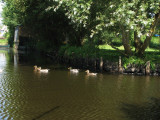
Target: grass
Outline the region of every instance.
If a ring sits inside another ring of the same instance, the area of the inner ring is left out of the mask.
[[[150,44],[148,48],[146,49],[145,54],[143,58],[139,58],[135,56],[133,56],[129,58],[127,58],[110,46],[106,44],[100,45],[96,47],[93,45],[86,45],[79,47],[66,45],[61,47],[59,53],[61,55],[65,55],[72,58],[74,57],[78,58],[79,57],[83,57],[83,58],[87,57],[92,58],[98,58],[103,57],[104,60],[108,60],[114,62],[118,62],[119,55],[120,56],[122,56],[123,65],[126,66],[131,63],[132,64],[136,64],[141,65],[146,63],[146,61],[151,61],[151,65],[152,69],[155,63],[160,63],[160,39],[157,37],[153,37]],[[124,51],[124,47],[120,44],[120,42],[119,40],[117,45],[115,42],[115,45],[119,50]],[[132,45],[132,51],[135,51],[135,49]]]
[[[7,39],[0,39],[0,45],[8,45],[8,43]]]
[[[159,49],[160,51],[160,37],[152,37],[152,39],[149,46],[151,48]]]
[[[110,50],[115,50],[115,49],[111,47],[112,46],[105,44],[107,45],[99,45],[99,49]],[[145,50],[149,52],[150,51],[157,51],[158,53],[159,50],[155,48],[153,48],[149,47]],[[124,49],[124,47],[122,46],[120,46],[116,48],[118,48],[118,49],[123,51]],[[132,51],[136,50],[134,49],[136,48],[132,47]]]
[[[146,50],[146,52],[150,52],[153,51],[158,52],[160,49],[160,37],[152,37],[152,39],[149,46]],[[110,50],[116,50],[110,46],[106,44],[102,45],[99,45],[99,49]],[[121,43],[121,45],[116,45],[118,44],[120,44],[120,40],[119,39],[117,43],[114,41],[115,46],[117,46],[118,49],[123,51],[124,49],[124,48]],[[134,49],[136,48],[132,47],[132,51],[136,50]]]

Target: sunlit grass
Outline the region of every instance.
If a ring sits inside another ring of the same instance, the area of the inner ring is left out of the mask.
[[[129,58],[125,56],[121,53],[122,52],[124,52],[124,48],[121,42],[122,41],[118,41],[118,44],[116,43],[117,41],[114,42],[114,44],[120,51],[122,51],[120,52],[110,46],[110,45],[107,44],[99,45],[97,50],[97,46],[88,44],[86,44],[80,47],[66,45],[61,47],[59,53],[60,55],[64,55],[72,58],[77,57],[87,58],[85,57],[94,58],[103,58],[103,60],[106,60],[114,62],[118,62],[120,56],[122,57],[122,61],[124,65],[128,65],[129,63],[138,64],[143,64],[147,62],[145,61],[150,61],[153,69],[154,63],[160,63],[160,47],[159,38],[157,37],[153,37],[151,42],[148,48],[145,50],[145,54],[144,55],[140,57],[134,56],[129,57]],[[132,42],[132,46],[131,47],[134,54],[135,48]]]
[[[149,47],[144,51],[149,52],[155,52],[153,51],[157,52],[160,51],[158,49],[150,48]]]
[[[99,49],[110,50],[115,50],[115,49],[111,47],[112,46],[105,44],[107,45],[99,45],[98,49],[99,47]],[[156,49],[151,47],[149,47],[144,51],[149,52],[155,52],[153,51],[157,52],[160,51],[160,49]],[[124,49],[124,47],[122,46],[117,47],[115,48],[119,48],[118,49],[123,51]],[[135,51],[135,49],[136,48],[132,47],[132,51]]]
[[[112,46],[105,44],[107,45],[99,45],[99,49],[111,50],[115,50],[115,49],[111,47]],[[120,49],[118,50],[124,50],[124,48],[125,47],[121,46],[116,48]]]
[[[160,37],[152,37],[151,43],[152,42],[156,44],[160,44]]]
[[[7,45],[8,43],[7,39],[0,39],[0,45]]]
[[[156,52],[160,50],[160,37],[152,37],[152,39],[149,46],[146,50],[146,51],[151,52],[155,51]],[[110,50],[116,50],[110,46],[111,45],[105,44],[103,45],[99,45],[99,49]],[[118,49],[123,51],[124,49],[123,45],[115,47],[118,48]],[[135,49],[132,45],[132,51],[136,50]],[[118,42],[120,45],[120,40]]]

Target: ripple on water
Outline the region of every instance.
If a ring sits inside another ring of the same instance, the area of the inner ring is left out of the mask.
[[[160,91],[160,85],[159,78],[145,77],[130,76],[106,75],[105,74],[94,77],[90,77],[86,75],[83,70],[76,74],[72,74],[66,70],[51,70],[48,74],[44,74],[33,71],[33,65],[31,66],[25,63],[20,65],[17,61],[15,65],[13,62],[13,57],[0,56],[0,68],[4,68],[4,71],[0,75],[0,119],[5,120],[31,120],[39,117],[39,120],[131,120],[128,118],[122,117],[123,111],[121,111],[121,103],[137,103],[142,104],[149,97],[160,97],[159,93]],[[43,59],[38,59],[34,61],[34,64]]]

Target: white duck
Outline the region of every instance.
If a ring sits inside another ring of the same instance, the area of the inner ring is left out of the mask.
[[[39,67],[36,69],[40,72],[43,72],[48,73],[49,69],[41,69],[41,67]]]
[[[70,72],[78,73],[79,71],[79,69],[72,69],[72,67],[67,68],[71,71]]]
[[[87,72],[87,75],[96,76],[98,74],[96,73],[90,73],[90,71],[88,70],[84,71]]]

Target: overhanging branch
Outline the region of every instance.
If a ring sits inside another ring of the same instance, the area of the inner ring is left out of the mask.
[[[123,52],[112,44],[113,43],[109,43],[107,44],[111,46],[111,47],[119,52],[125,56],[128,57],[128,55]]]

